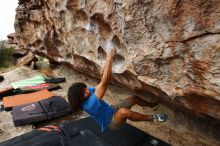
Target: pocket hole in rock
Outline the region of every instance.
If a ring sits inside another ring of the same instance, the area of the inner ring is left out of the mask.
[[[73,54],[69,53],[67,54],[66,55],[67,60],[68,59],[72,59],[72,55]]]
[[[121,45],[120,42],[119,38],[116,36],[114,36],[112,40],[112,43],[115,47],[120,48]]]
[[[77,11],[75,16],[74,16],[76,20],[76,27],[81,27],[87,29],[89,29],[90,24],[90,20],[88,16],[84,10],[80,10],[78,11]]]
[[[112,72],[115,73],[122,73],[125,69],[124,68],[125,62],[125,58],[122,56],[118,54],[116,54],[116,55],[113,62],[112,68]]]
[[[98,51],[98,59],[102,60],[106,60],[105,59],[107,55],[107,54],[101,46],[99,46]]]
[[[66,6],[67,9],[71,11],[74,11],[74,7],[75,8],[79,7],[76,5],[78,5],[78,1],[74,0],[68,0]]]
[[[117,53],[121,54],[126,55],[127,51],[125,47],[121,44],[119,38],[116,36],[114,36],[111,42],[113,49],[114,47],[117,51]]]
[[[99,32],[102,39],[106,39],[110,38],[112,34],[112,30],[109,24],[105,22],[104,22],[100,24],[99,27]]]
[[[100,36],[100,38],[106,40],[104,39],[112,38],[112,34],[113,35],[111,26],[105,21],[103,15],[101,14],[94,14],[91,18],[92,21],[98,25],[98,32]]]

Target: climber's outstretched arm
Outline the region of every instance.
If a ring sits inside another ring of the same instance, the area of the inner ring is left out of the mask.
[[[113,59],[116,53],[116,50],[115,49],[111,49],[106,58],[106,62],[104,68],[103,74],[100,82],[96,87],[95,93],[97,97],[101,100],[103,97],[106,91],[111,77],[112,69],[112,65]]]

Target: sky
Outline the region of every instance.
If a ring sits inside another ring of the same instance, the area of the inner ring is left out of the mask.
[[[15,10],[18,5],[18,0],[0,0],[0,40],[3,40],[7,39],[7,35],[14,32],[14,24],[15,14]]]

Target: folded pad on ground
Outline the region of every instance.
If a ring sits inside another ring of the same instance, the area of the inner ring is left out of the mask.
[[[41,121],[48,120],[60,117],[68,114],[71,113],[71,108],[69,104],[65,99],[59,96],[53,96],[53,97],[36,102],[31,103],[19,106],[14,107],[12,111],[14,125],[17,126],[34,123],[37,122]]]
[[[35,93],[24,94],[12,96],[4,97],[3,100],[3,104],[5,108],[12,108],[12,107],[21,105],[30,103],[39,101],[54,96],[54,93],[50,92],[47,90],[41,90],[43,91],[33,92]]]

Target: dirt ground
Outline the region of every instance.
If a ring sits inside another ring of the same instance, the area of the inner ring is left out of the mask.
[[[197,122],[191,117],[187,115],[183,112],[169,107],[161,103],[152,109],[147,107],[140,107],[135,105],[132,109],[138,112],[146,114],[162,113],[167,113],[169,116],[169,120],[165,123],[157,124],[150,122],[137,122],[127,121],[131,124],[147,133],[175,146],[215,146],[220,145],[220,141],[216,140],[211,136],[207,136],[208,134],[201,133],[197,127],[196,129]],[[68,67],[62,65],[52,69],[50,69],[48,63],[43,63],[38,71],[33,71],[28,68],[24,67],[17,69],[9,74],[10,73],[5,73],[6,80],[0,84],[0,88],[7,87],[8,83],[16,80],[21,80],[21,79],[34,76],[40,72],[50,76],[66,77],[66,82],[60,84],[62,89],[53,92],[56,94],[63,96],[66,98],[66,94],[69,86],[74,82],[80,81],[84,82],[88,85],[94,86],[98,84],[98,80],[68,68]],[[0,112],[0,142],[7,140],[21,134],[26,133],[32,130],[32,128],[40,127],[44,125],[53,124],[58,124],[64,121],[71,120],[87,116],[86,112],[80,115],[71,115],[54,120],[38,123],[34,125],[31,125],[16,127],[13,126],[12,117],[10,112]],[[132,95],[133,93],[120,87],[110,85],[104,99],[111,104],[115,104],[120,100],[128,97]]]

